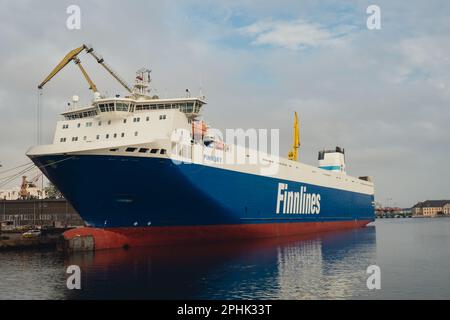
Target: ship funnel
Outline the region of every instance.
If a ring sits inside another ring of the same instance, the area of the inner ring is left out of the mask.
[[[318,159],[319,161],[319,168],[322,169],[335,172],[346,173],[345,158],[345,152],[343,148],[338,147],[334,150],[325,150],[319,151]]]

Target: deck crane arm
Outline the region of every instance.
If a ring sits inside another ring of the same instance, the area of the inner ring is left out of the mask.
[[[294,118],[293,135],[293,143],[292,148],[289,152],[288,156],[289,160],[290,160],[298,161],[298,149],[300,145],[300,134],[298,116],[296,111],[295,114]]]
[[[38,86],[39,89],[42,89],[44,85],[48,82],[61,70],[70,62],[73,61],[78,66],[84,77],[90,85],[90,89],[94,92],[97,92],[97,87],[90,78],[85,70],[81,64],[77,56],[84,50],[96,59],[96,61],[104,67],[128,92],[133,94],[133,90],[131,88],[117,73],[112,70],[112,68],[105,63],[103,58],[96,54],[91,46],[83,44],[83,45],[69,52],[61,61],[44,80]]]
[[[61,61],[52,71],[38,86],[39,89],[42,89],[44,85],[48,82],[61,70],[80,53],[85,49],[85,45],[83,45],[69,52]]]
[[[105,63],[103,58],[95,53],[92,47],[84,45],[84,49],[85,48],[87,53],[91,54],[96,60],[99,64],[100,64],[125,88],[129,93],[133,93],[133,91],[130,87],[117,73],[112,70],[112,68]]]
[[[77,65],[88,83],[89,83],[90,87],[89,89],[90,89],[94,92],[98,92],[98,90],[96,86],[87,73],[84,68],[81,64],[81,61],[76,57],[73,59],[75,64]]]

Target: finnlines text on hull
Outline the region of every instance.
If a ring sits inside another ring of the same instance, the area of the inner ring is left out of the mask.
[[[301,186],[299,191],[288,191],[288,184],[280,183],[278,185],[277,205],[276,210],[277,214],[320,214],[320,207],[321,195],[314,193],[308,193],[306,186]]]

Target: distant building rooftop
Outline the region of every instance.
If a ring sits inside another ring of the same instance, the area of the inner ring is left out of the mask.
[[[442,207],[446,205],[446,204],[450,204],[450,200],[425,200],[427,201],[420,202],[416,204],[413,208],[417,208],[432,207]]]

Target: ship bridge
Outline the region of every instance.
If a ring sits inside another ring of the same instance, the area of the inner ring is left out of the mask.
[[[191,120],[196,118],[200,114],[202,106],[206,104],[205,98],[191,97],[186,98],[164,99],[156,99],[137,101],[135,107],[135,111],[150,110],[175,109],[177,109],[186,114],[187,118]]]
[[[67,120],[79,119],[89,117],[96,117],[112,119],[117,118],[124,118],[137,111],[154,110],[177,109],[184,113],[189,120],[195,119],[200,114],[202,106],[206,104],[206,102],[203,98],[193,97],[184,98],[164,99],[155,98],[147,99],[137,99],[115,97],[117,98],[102,99],[98,99],[93,102],[92,106],[72,109],[62,113],[62,115]]]

